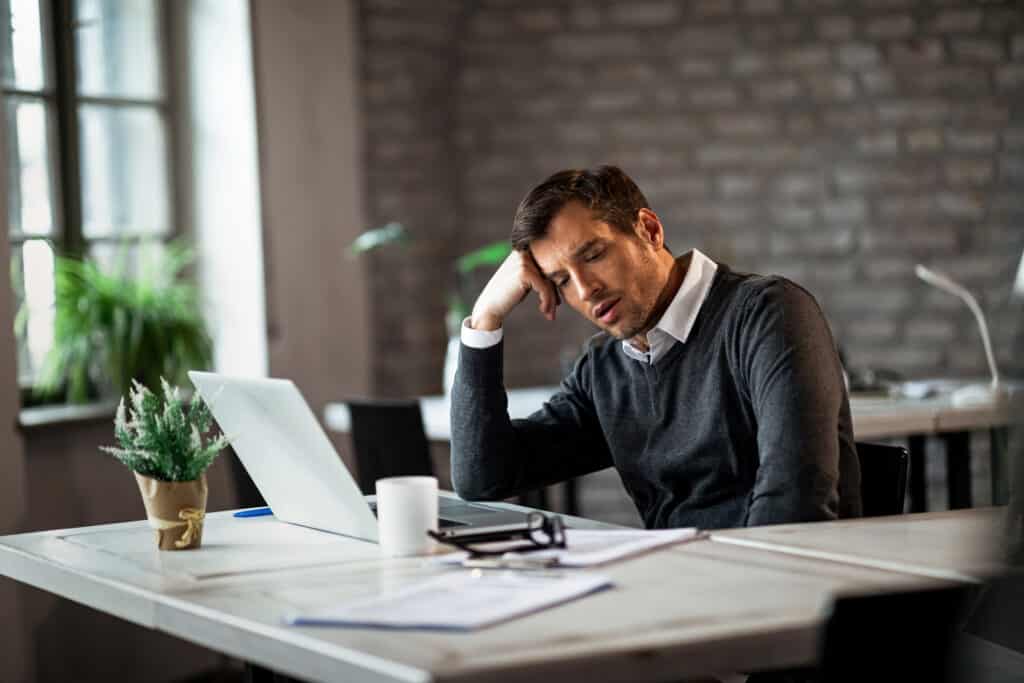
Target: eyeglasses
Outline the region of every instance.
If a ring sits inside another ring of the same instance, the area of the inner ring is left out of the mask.
[[[434,539],[467,552],[473,557],[501,556],[507,553],[522,553],[549,549],[566,548],[564,525],[560,516],[554,515],[549,517],[538,511],[534,511],[527,514],[525,525],[509,529],[477,533],[471,531],[461,532],[456,536],[443,534],[431,531],[426,532]],[[493,547],[483,547],[489,544]]]

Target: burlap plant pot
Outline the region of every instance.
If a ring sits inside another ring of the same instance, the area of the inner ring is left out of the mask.
[[[158,480],[135,473],[142,496],[150,526],[156,531],[158,546],[160,550],[182,550],[200,547],[208,490],[205,473],[195,480],[184,482],[170,482]]]

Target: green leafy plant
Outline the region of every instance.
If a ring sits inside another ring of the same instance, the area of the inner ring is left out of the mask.
[[[54,346],[46,357],[35,384],[37,393],[54,394],[63,388],[65,400],[72,403],[88,401],[100,394],[103,383],[108,382],[112,391],[122,395],[128,392],[134,379],[148,386],[156,386],[160,377],[167,377],[175,384],[184,384],[187,370],[208,368],[212,358],[212,342],[201,316],[197,289],[181,277],[182,271],[195,260],[194,250],[180,243],[171,243],[159,259],[146,265],[138,277],[127,277],[123,262],[110,273],[104,272],[95,261],[58,258],[55,263],[55,315]]]
[[[126,409],[125,398],[120,400],[115,419],[115,436],[121,447],[100,446],[101,450],[112,455],[131,470],[142,475],[164,481],[192,481],[199,478],[229,441],[223,434],[207,434],[211,429],[213,420],[208,407],[196,391],[187,407],[177,388],[173,388],[164,378],[160,378],[162,398],[136,381],[129,394],[130,407]]]
[[[509,254],[512,248],[508,241],[498,241],[483,246],[458,257],[453,264],[454,268],[455,284],[448,300],[448,309],[447,320],[450,334],[456,334],[461,321],[469,312],[466,293],[470,276],[479,268],[499,265]],[[359,235],[348,247],[349,255],[355,256],[394,244],[406,244],[412,240],[409,233],[401,223],[391,222],[381,227],[368,230]]]

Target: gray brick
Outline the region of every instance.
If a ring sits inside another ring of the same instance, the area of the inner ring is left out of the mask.
[[[975,31],[980,27],[982,19],[982,11],[974,9],[949,9],[940,11],[935,17],[929,26],[930,30],[940,33],[966,33]]]
[[[930,99],[922,99],[920,100],[905,100],[888,102],[878,105],[878,111],[879,119],[884,123],[900,124],[927,123],[943,122],[950,114],[950,104],[944,100]]]
[[[797,113],[788,115],[786,122],[785,128],[788,135],[794,138],[809,137],[817,133],[818,127],[815,117],[811,114],[803,113]]]
[[[1012,38],[1011,49],[1011,55],[1014,60],[1024,60],[1024,34],[1017,34]]]
[[[895,64],[930,64],[941,63],[944,58],[944,49],[941,41],[937,39],[919,39],[911,41],[894,43],[889,47],[889,60]]]
[[[870,156],[895,156],[899,151],[899,137],[897,133],[888,131],[862,135],[856,139],[856,148],[862,154]]]
[[[895,76],[890,70],[884,69],[876,69],[862,72],[859,76],[862,87],[867,94],[872,95],[880,95],[889,94],[895,92],[897,86]]]
[[[851,353],[851,358],[859,365],[863,366],[888,369],[909,374],[916,374],[933,369],[941,362],[943,352],[939,349],[901,348],[882,348],[858,349],[856,353]],[[890,306],[886,311],[895,312],[899,308]]]
[[[867,204],[863,199],[855,198],[834,200],[823,203],[822,210],[823,216],[827,223],[841,223],[858,222],[864,220],[867,214]]]
[[[913,152],[920,152],[941,150],[943,146],[943,138],[940,130],[933,128],[920,128],[911,130],[906,133],[906,143],[909,150]]]
[[[879,49],[874,45],[863,43],[848,43],[839,47],[837,51],[839,63],[844,67],[849,68],[860,68],[877,64],[880,60],[881,55]]]
[[[984,130],[964,130],[956,128],[952,128],[946,131],[946,140],[951,150],[955,152],[989,152],[995,149],[997,141],[997,137],[995,132]]]
[[[596,7],[585,5],[579,5],[571,8],[569,12],[569,21],[570,25],[576,28],[589,29],[593,29],[601,27],[603,23],[601,10]]]
[[[785,232],[777,231],[769,235],[769,250],[774,255],[803,254],[815,256],[834,255],[843,255],[851,252],[855,242],[853,229],[843,228],[818,231]]]
[[[789,173],[776,179],[773,186],[774,191],[784,197],[795,199],[818,196],[824,192],[824,177],[818,174],[800,173]]]
[[[743,0],[742,5],[742,10],[748,14],[759,15],[776,14],[782,11],[782,4],[781,0]]]
[[[836,184],[841,194],[860,194],[868,190],[881,190],[887,193],[927,190],[935,186],[938,174],[933,164],[909,164],[897,165],[889,162],[883,168],[876,164],[865,163],[856,165],[842,164],[835,167],[834,175]],[[896,197],[897,207],[901,200]]]
[[[951,123],[956,127],[997,126],[1003,126],[1010,121],[1010,109],[1006,104],[998,100],[976,98],[972,100],[964,100],[956,101],[952,113]]]
[[[909,82],[915,89],[929,93],[960,94],[968,95],[986,93],[990,91],[990,83],[985,69],[959,66],[950,66],[923,70],[915,75]]]
[[[996,83],[1001,90],[1010,91],[1021,89],[1024,85],[1024,64],[1009,64],[997,68],[996,73]]]
[[[603,32],[601,33],[571,33],[554,35],[549,43],[551,52],[559,57],[580,60],[608,59],[645,54],[649,49],[642,36],[635,33],[621,32]]]
[[[917,0],[861,0],[861,4],[866,8],[871,9],[906,9],[914,7],[917,3]]]
[[[839,74],[820,76],[807,77],[806,82],[813,98],[818,101],[848,101],[854,98],[856,94],[856,85],[851,77]]]
[[[731,61],[731,73],[741,76],[763,73],[771,67],[770,61],[760,52],[748,52],[735,55]]]
[[[827,127],[848,130],[859,131],[876,123],[877,117],[873,110],[866,107],[856,107],[854,108],[847,108],[826,110],[823,117]]]
[[[958,186],[965,185],[983,185],[991,182],[994,176],[994,164],[989,160],[968,160],[960,159],[945,162],[945,176],[950,185]]]
[[[752,92],[756,99],[763,102],[781,102],[794,100],[801,95],[801,89],[797,80],[792,78],[784,78],[782,79],[764,80],[756,82],[751,86]]]
[[[974,194],[970,194],[951,192],[941,192],[936,195],[936,205],[943,214],[952,218],[967,220],[977,220],[984,217],[985,209],[983,201]]]
[[[730,199],[744,197],[748,197],[755,194],[759,191],[761,183],[759,178],[749,175],[741,175],[727,174],[719,177],[718,182],[719,191],[722,197]]]
[[[735,4],[733,0],[691,0],[690,10],[695,16],[702,17],[714,17],[731,14],[735,9]]]
[[[1003,131],[1003,143],[1006,149],[1011,150],[1024,150],[1024,128],[1010,128]]]
[[[861,232],[862,247],[868,252],[921,254],[944,253],[957,248],[958,244],[957,232],[953,226],[942,224],[913,224],[901,223],[897,226],[881,226],[864,228]],[[913,264],[903,259],[906,274],[912,273]]]
[[[956,38],[951,41],[951,48],[953,56],[956,61],[993,63],[1001,61],[1004,57],[1004,51],[1002,42],[994,39],[966,38]]]
[[[750,27],[748,35],[750,43],[756,46],[770,48],[776,51],[780,45],[791,43],[803,44],[807,43],[805,24],[800,21],[792,20],[790,21],[774,21],[757,23]]]
[[[884,196],[877,200],[877,208],[880,218],[896,220],[929,218],[935,214],[935,202],[931,196]]]
[[[829,42],[846,39],[853,35],[855,25],[853,19],[848,16],[840,15],[834,15],[820,18],[816,22],[816,29],[819,36]]]
[[[792,4],[795,10],[800,12],[807,11],[837,9],[843,8],[847,0],[792,0]]]
[[[786,229],[803,228],[809,228],[817,224],[818,213],[814,206],[804,203],[787,202],[773,205],[769,207],[769,217],[776,226]]]
[[[676,31],[674,35],[668,40],[668,51],[672,54],[690,54],[696,52],[734,53],[742,44],[738,28],[732,24],[722,26],[687,26]]]
[[[865,277],[870,280],[887,280],[896,279],[908,282],[914,277],[908,266],[906,257],[889,258],[879,255],[873,255],[864,261],[863,270]],[[894,331],[896,328],[896,323],[892,321],[887,321]],[[888,246],[884,249],[888,250]]]
[[[810,69],[816,69],[828,66],[830,59],[829,50],[823,46],[812,46],[793,49],[788,50],[782,53],[779,62],[782,67],[795,70]]]
[[[897,39],[910,37],[916,31],[916,24],[912,16],[908,14],[888,14],[890,15],[879,16],[866,20],[863,25],[863,32],[868,38],[887,40]]]
[[[1019,155],[1003,154],[1000,159],[1000,176],[1005,180],[1010,180],[1019,185],[1021,181],[1024,181],[1024,156]]]
[[[715,115],[712,120],[712,128],[724,136],[763,136],[771,134],[777,131],[779,127],[778,120],[770,116],[758,114],[730,114]]]
[[[730,85],[715,85],[711,86],[696,87],[689,90],[688,95],[688,100],[692,105],[700,107],[718,107],[735,105],[739,98],[737,89]]]
[[[847,289],[841,290],[831,295],[828,300],[829,310],[870,311],[875,315],[884,318],[890,316],[881,314],[891,314],[905,310],[911,303],[911,294],[903,287],[893,282],[890,286],[887,282],[884,286],[876,284],[868,290],[854,289]]]
[[[681,13],[680,4],[675,2],[641,2],[637,1],[626,3],[612,3],[608,10],[609,19],[616,24],[633,27],[658,27],[677,21]]]
[[[906,323],[906,333],[907,341],[916,344],[928,345],[935,344],[944,344],[950,342],[956,337],[957,327],[953,321],[947,320],[940,320],[928,318],[924,319],[918,318]]]
[[[881,345],[891,341],[895,338],[899,329],[895,322],[879,317],[870,317],[865,319],[859,319],[845,331],[841,338],[843,343],[856,342],[874,345]]]
[[[718,76],[721,70],[718,64],[714,60],[703,58],[687,58],[676,61],[676,67],[681,75],[688,78],[708,78]]]
[[[557,10],[551,9],[530,9],[528,10],[520,10],[514,15],[516,25],[520,28],[531,33],[540,33],[554,31],[562,27],[562,19],[561,15]]]

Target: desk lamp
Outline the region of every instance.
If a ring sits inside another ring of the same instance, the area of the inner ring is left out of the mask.
[[[944,275],[917,263],[915,271],[918,278],[963,300],[974,315],[979,327],[992,380],[989,384],[971,384],[953,391],[951,397],[953,405],[964,405],[994,403],[1004,400],[1007,394],[1005,386],[1001,385],[990,341],[989,333],[984,315],[975,297],[965,288]]]

